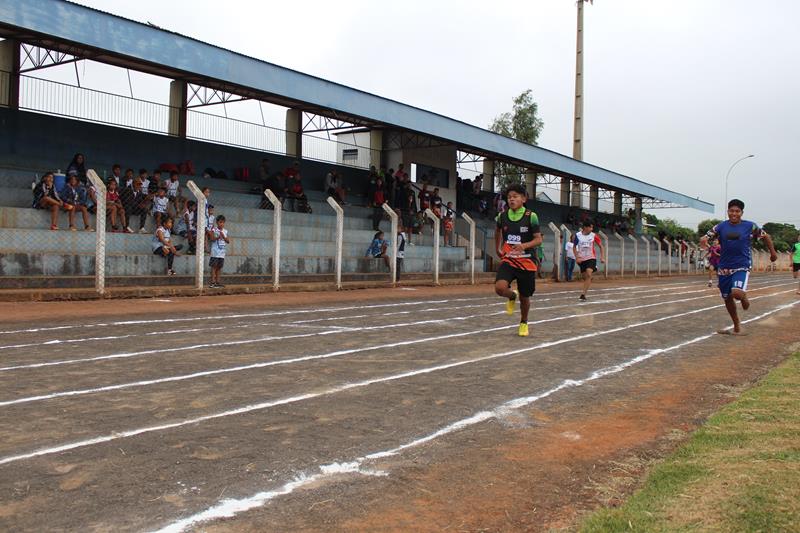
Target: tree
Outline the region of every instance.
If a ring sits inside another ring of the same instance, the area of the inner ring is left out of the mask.
[[[781,252],[790,251],[793,243],[797,242],[798,230],[794,225],[786,223],[774,223],[770,222],[763,225],[763,230],[772,237],[776,250]],[[759,242],[758,249],[765,249],[762,243]]]
[[[721,222],[721,220],[717,219],[708,219],[701,221],[698,225],[697,235],[700,237],[704,236],[708,231]]]
[[[538,116],[538,104],[533,100],[532,91],[528,89],[513,99],[512,111],[503,113],[497,116],[489,127],[490,131],[536,146],[545,123]],[[495,169],[498,179],[498,186],[502,189],[513,183],[524,183],[525,168],[497,161]]]

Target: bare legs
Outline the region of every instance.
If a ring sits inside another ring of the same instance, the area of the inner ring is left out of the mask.
[[[511,290],[510,285],[507,280],[498,280],[495,284],[495,291],[497,295],[510,300],[516,297],[515,293]],[[531,303],[530,301],[530,297],[526,297],[520,296],[519,298],[520,304],[521,322],[527,322]]]
[[[583,287],[581,296],[585,298],[586,295],[591,285],[593,272],[593,269],[587,268],[582,274]]]
[[[730,295],[725,300],[725,305],[733,323],[733,327],[732,334],[737,335],[742,334],[740,321],[736,304],[737,300],[741,302],[743,310],[749,309],[750,303],[745,292],[740,289],[733,289]],[[725,334],[731,334],[730,330],[719,330],[718,333]]]

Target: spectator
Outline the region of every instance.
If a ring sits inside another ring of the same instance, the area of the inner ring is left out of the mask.
[[[448,202],[442,214],[442,218],[444,227],[444,246],[454,246],[453,237],[453,233],[456,214],[452,202]]]
[[[270,171],[270,159],[264,158],[259,166],[259,181],[262,186],[262,191],[267,189],[267,183],[271,176]]]
[[[370,204],[373,208],[372,222],[374,231],[380,231],[379,225],[381,220],[383,219],[384,212],[382,206],[385,202],[385,198],[382,180],[378,177],[375,182],[375,188],[372,196],[370,200]]]
[[[167,216],[161,225],[158,226],[153,237],[152,248],[154,254],[166,258],[167,266],[166,275],[175,275],[176,273],[173,268],[174,257],[180,255],[179,251],[183,247],[180,245],[175,246],[172,242],[171,237],[171,232],[173,225],[173,219]]]
[[[139,216],[139,233],[147,233],[145,227],[148,211],[147,195],[142,189],[142,183],[141,179],[137,178],[133,180],[132,187],[124,189],[121,194],[121,200],[124,207],[127,220],[129,227],[132,222],[134,216]]]
[[[34,187],[33,192],[34,200],[33,207],[39,209],[46,209],[50,211],[51,215],[51,221],[50,230],[58,230],[57,220],[59,209],[64,208],[64,204],[54,186],[54,174],[51,172],[47,172],[42,177],[39,183]]]
[[[281,173],[274,173],[268,177],[264,183],[262,193],[269,189],[283,204],[286,197],[286,191],[281,185]],[[265,195],[262,195],[260,206],[261,209],[271,209],[273,208],[271,203]]]
[[[85,228],[85,231],[94,231],[90,225],[88,213],[84,195],[82,195],[77,176],[72,174],[68,179],[67,183],[62,191],[60,196],[64,204],[64,209],[68,212],[69,228],[72,232],[77,230],[74,224],[75,211],[81,212]]]
[[[403,268],[406,241],[407,239],[407,235],[403,224],[401,223],[398,227],[396,255],[396,281],[399,282]],[[400,210],[395,208],[395,213],[400,217]]]
[[[111,177],[112,177],[117,181],[118,185],[121,185],[122,183],[121,166],[118,164],[114,164],[112,167],[112,172]]]
[[[166,183],[168,203],[168,211],[172,211],[173,214],[177,214],[182,207],[181,202],[182,199],[178,172],[172,171],[170,174],[170,180]]]
[[[478,204],[478,209],[479,213],[483,218],[487,218],[489,215],[489,205],[487,200],[483,197],[481,197]]]
[[[566,270],[565,275],[568,282],[572,281],[573,273],[576,262],[576,259],[574,251],[574,244],[571,240],[566,243],[565,251],[566,249]]]
[[[110,215],[111,221],[111,227],[113,232],[117,232],[121,231],[129,233],[134,233],[127,225],[124,208],[121,201],[116,180],[113,177],[108,179],[106,198],[106,206],[107,216]],[[120,227],[116,226],[118,217],[121,223]]]
[[[291,211],[308,213],[311,211],[299,175],[296,178],[292,179],[287,192],[288,205],[290,206]]]
[[[436,188],[435,187],[431,196],[431,204],[432,210],[437,217],[442,218],[442,209],[443,201],[439,193],[439,187]]]
[[[87,179],[87,173],[85,163],[85,159],[84,155],[80,153],[76,153],[67,168],[66,172],[67,176],[75,175],[82,183],[86,183]]]
[[[209,206],[214,207],[210,202],[211,189],[206,186],[201,189],[202,193],[206,199],[206,204],[205,211],[204,215],[206,220],[206,226],[207,230],[210,227],[208,223],[209,221]]]
[[[345,205],[345,198],[346,192],[342,185],[341,178],[337,171],[335,169],[331,169],[326,175],[325,182],[326,193],[335,199],[339,204]]]
[[[152,199],[152,216],[154,217],[156,226],[160,226],[162,222],[167,216],[168,201],[166,188],[163,187],[158,189],[156,196]]]
[[[131,188],[133,184],[134,178],[134,173],[133,169],[128,168],[125,172],[124,178],[121,180],[114,179],[117,181],[119,193],[122,195],[122,191],[127,188]],[[138,176],[141,181],[147,178],[147,171],[141,168]]]
[[[427,189],[427,183],[422,183],[422,189],[418,192],[419,204],[419,211],[423,212],[430,207],[431,201],[431,193]]]
[[[382,258],[387,268],[390,268],[389,259],[386,253],[388,246],[388,242],[384,238],[384,233],[381,231],[377,231],[366,253],[365,257],[374,258]]]
[[[285,168],[283,173],[286,178],[290,179],[299,177],[300,173],[300,165],[299,161],[295,160],[291,166]]]
[[[187,240],[188,250],[190,255],[195,248],[196,244],[196,235],[197,229],[196,225],[197,217],[196,202],[193,200],[189,200],[186,205],[183,212],[174,224],[174,233],[176,233]]]
[[[209,237],[211,242],[210,255],[211,280],[209,286],[213,288],[222,288],[225,286],[220,283],[220,275],[223,268],[226,255],[226,247],[230,242],[227,230],[225,228],[225,217],[221,214],[216,220],[216,226],[211,229]]]

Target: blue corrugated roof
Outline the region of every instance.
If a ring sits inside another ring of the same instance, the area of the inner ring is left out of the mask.
[[[444,139],[459,146],[515,160],[611,188],[713,213],[712,204],[589,164],[543,148],[530,145],[451,118],[250,57],[172,32],[63,0],[0,0],[0,20],[3,24],[83,45],[127,58],[272,94],[294,101],[332,110]]]

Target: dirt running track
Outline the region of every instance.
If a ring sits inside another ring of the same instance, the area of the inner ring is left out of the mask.
[[[496,531],[569,529],[582,512],[604,504],[614,504],[632,489],[650,461],[671,449],[713,410],[782,359],[791,345],[800,342],[800,300],[790,277],[776,274],[752,277],[748,337],[736,338],[712,333],[728,323],[717,293],[697,277],[599,284],[587,303],[578,303],[576,285],[546,285],[536,294],[529,339],[516,337],[516,318],[508,317],[489,286],[321,294],[262,295],[179,300],[7,305],[0,321],[0,531]]]

